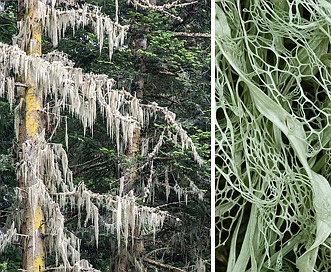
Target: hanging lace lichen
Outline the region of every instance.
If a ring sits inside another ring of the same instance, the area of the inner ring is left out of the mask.
[[[25,3],[26,8],[31,8],[31,5],[37,3],[37,15],[40,19],[41,25],[45,33],[52,41],[54,47],[57,47],[60,39],[64,36],[67,29],[70,28],[74,31],[89,24],[99,40],[100,52],[103,47],[104,35],[107,35],[109,42],[109,58],[111,59],[114,46],[119,46],[123,44],[128,26],[123,26],[119,25],[117,13],[115,16],[115,21],[112,21],[109,17],[102,14],[99,7],[85,4],[82,8],[70,8],[69,10],[70,5],[67,5],[68,8],[64,10],[60,10],[55,6],[56,1],[52,1],[52,3],[47,3],[50,1],[40,1],[30,0]],[[20,48],[24,51],[29,47],[29,41],[28,39],[31,28],[30,18],[28,17],[23,20],[18,22],[18,35],[13,40],[14,44],[18,44]]]
[[[228,264],[228,271],[284,271],[295,270],[294,265],[302,272],[325,271],[330,270],[330,235],[331,231],[330,142],[329,137],[331,129],[330,122],[330,56],[329,52],[331,35],[330,4],[325,1],[268,1],[264,0],[250,1],[225,1],[217,1],[216,10],[216,76],[216,105],[218,120],[216,130],[216,174],[216,208],[217,246],[228,253],[219,255],[219,261]]]
[[[92,133],[98,110],[106,117],[107,131],[116,144],[118,152],[123,152],[127,146],[132,145],[133,132],[138,128],[144,128],[156,114],[160,114],[168,125],[172,125],[175,131],[176,143],[178,134],[183,148],[191,148],[195,159],[199,164],[203,163],[195,148],[194,144],[185,131],[176,121],[173,113],[155,103],[146,105],[126,91],[113,89],[114,81],[106,76],[83,73],[81,69],[73,67],[73,63],[64,55],[58,52],[54,52],[45,56],[28,55],[24,52],[30,45],[27,37],[31,36],[31,24],[29,16],[23,21],[18,22],[18,34],[14,39],[14,46],[0,43],[0,97],[6,97],[12,107],[17,96],[20,101],[15,110],[15,129],[17,140],[21,118],[20,114],[23,106],[23,93],[28,86],[24,82],[35,85],[37,92],[42,92],[45,106],[42,110],[48,123],[53,123],[58,126],[62,120],[61,111],[68,110],[74,116],[80,119],[85,132],[89,129]],[[139,206],[132,192],[125,196],[99,195],[87,190],[83,183],[75,186],[72,179],[72,174],[68,166],[68,158],[61,145],[47,143],[44,131],[33,141],[27,141],[22,144],[22,156],[18,169],[18,176],[24,188],[18,188],[18,196],[21,201],[25,197],[32,208],[32,214],[35,215],[37,206],[42,208],[45,215],[45,242],[48,253],[54,257],[59,270],[86,271],[86,269],[93,270],[87,262],[80,259],[80,240],[64,226],[64,211],[70,206],[70,211],[77,211],[78,227],[93,225],[94,229],[93,239],[98,246],[100,222],[99,205],[105,207],[107,218],[102,218],[106,229],[116,233],[119,249],[123,238],[126,248],[130,240],[134,243],[134,229],[144,234],[155,234],[162,226],[167,214],[154,208]],[[91,25],[99,40],[101,50],[105,36],[109,41],[109,55],[112,55],[113,47],[122,44],[127,27],[119,26],[117,13],[114,22],[102,14],[98,8],[86,5],[79,9],[56,10],[56,1],[38,1],[26,0],[24,6],[28,9],[37,2],[38,8],[37,15],[45,32],[56,46],[69,27],[73,30],[87,25]],[[152,160],[163,144],[163,131],[156,145],[151,148],[152,152],[148,154],[148,160]],[[2,236],[4,242],[0,242],[0,250],[15,237],[15,229],[11,228],[7,234]],[[152,189],[153,170],[148,183]],[[36,240],[35,232],[30,239]],[[20,79],[17,83],[13,76]],[[64,136],[67,144],[68,135]]]

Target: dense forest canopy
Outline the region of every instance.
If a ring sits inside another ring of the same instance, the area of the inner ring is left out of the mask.
[[[7,1],[0,13],[0,85],[1,99],[0,221],[0,265],[3,270],[14,271],[22,268],[21,248],[28,240],[21,230],[27,205],[40,207],[45,218],[41,221],[38,231],[42,229],[45,252],[45,269],[64,271],[98,270],[105,271],[210,271],[210,189],[209,154],[210,122],[209,113],[210,97],[210,29],[210,2],[177,3],[134,1],[130,2],[90,1],[86,3],[71,1],[37,1],[43,24],[42,56],[31,55],[21,34],[34,35],[34,29],[24,28],[28,21],[16,1]],[[20,116],[22,107],[29,102],[27,81],[33,82],[42,93],[43,107],[37,112],[43,128],[34,140],[21,141],[21,122],[26,122],[27,117]],[[23,188],[30,179],[39,181]],[[38,214],[38,208],[32,209],[32,215]],[[30,240],[39,239],[32,234]],[[18,10],[18,20],[25,19],[16,24]],[[13,47],[17,43],[21,49]]]

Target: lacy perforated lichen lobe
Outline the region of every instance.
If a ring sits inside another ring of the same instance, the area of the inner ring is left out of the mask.
[[[277,271],[326,271],[330,269],[329,244],[331,228],[328,215],[330,190],[330,141],[326,141],[325,134],[330,128],[330,113],[328,109],[331,100],[330,91],[331,76],[328,61],[331,32],[330,2],[324,1],[229,1],[216,1],[216,95],[218,100],[216,104],[216,178],[216,208],[217,214],[216,225],[218,256],[219,271],[265,271],[269,269]]]

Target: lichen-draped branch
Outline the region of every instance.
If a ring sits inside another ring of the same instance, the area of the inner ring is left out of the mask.
[[[90,25],[96,34],[99,41],[100,52],[103,46],[104,37],[108,37],[109,45],[109,58],[111,59],[113,52],[113,47],[123,45],[128,26],[122,26],[119,24],[117,16],[115,16],[115,21],[111,20],[108,16],[102,14],[99,7],[85,4],[82,8],[68,8],[64,10],[58,10],[55,6],[56,1],[52,1],[51,5],[47,4],[48,1],[36,1],[36,6],[35,8],[39,17],[39,21],[46,35],[51,38],[54,47],[57,47],[59,41],[64,35],[67,29],[70,28],[74,31],[79,28]],[[18,22],[18,35],[13,39],[14,44],[18,44],[21,49],[24,50],[28,47],[26,37],[28,37],[31,30],[32,21],[29,19],[22,20]],[[32,8],[33,0],[26,1],[26,6]]]
[[[156,0],[128,0],[128,2],[131,2],[135,7],[139,7],[143,9],[161,13],[169,17],[179,21],[182,22],[183,20],[182,18],[173,14],[170,10],[177,8],[184,7],[189,5],[193,5],[197,3],[198,3],[198,1],[194,1],[182,3],[181,2],[180,0],[173,1],[173,2],[161,5],[157,5]]]
[[[149,119],[158,112],[162,114],[166,122],[174,128],[176,132],[173,136],[175,141],[177,141],[177,133],[180,137],[183,149],[187,148],[191,148],[195,159],[199,164],[203,163],[191,139],[186,132],[175,120],[175,114],[170,111],[166,108],[159,106],[155,103],[149,104],[141,104],[139,100],[128,92],[124,90],[116,90],[112,89],[114,81],[105,75],[88,74],[82,73],[81,69],[63,65],[60,61],[49,62],[38,56],[28,56],[22,51],[18,47],[0,43],[0,49],[3,52],[0,56],[0,75],[8,79],[3,82],[7,87],[7,96],[15,97],[15,85],[10,75],[11,72],[17,75],[20,75],[23,81],[27,76],[27,70],[31,71],[33,76],[32,80],[36,83],[38,89],[43,91],[44,99],[53,98],[55,105],[51,108],[51,112],[57,116],[60,116],[60,111],[66,108],[81,119],[84,129],[89,128],[93,131],[93,124],[96,119],[96,114],[97,104],[99,104],[101,112],[107,117],[107,129],[110,136],[115,138],[118,149],[118,151],[125,149],[127,145],[132,142],[133,132],[135,127],[143,127],[149,123]],[[0,86],[0,95],[5,95],[5,90],[4,86]],[[123,140],[120,144],[119,136],[120,126]]]
[[[61,210],[69,205],[72,212],[75,210],[78,212],[78,225],[83,224],[85,228],[90,221],[94,226],[94,234],[96,246],[98,245],[99,227],[99,207],[107,211],[108,215],[103,224],[103,227],[117,235],[118,243],[124,238],[124,242],[127,247],[129,237],[134,237],[133,230],[137,229],[145,233],[151,230],[154,235],[157,229],[161,228],[168,213],[159,210],[155,208],[140,206],[136,204],[136,197],[131,193],[124,196],[102,195],[94,193],[86,188],[82,181],[77,187],[73,183],[71,171],[68,167],[68,162],[65,151],[60,144],[47,144],[42,133],[38,138],[36,142],[26,142],[23,146],[23,157],[19,168],[20,177],[23,181],[33,179],[37,182],[24,190],[18,189],[21,196],[26,195],[32,205],[38,202],[45,213],[45,240],[47,247],[49,253],[55,252],[56,264],[62,263],[66,269],[72,268],[74,264],[80,261],[79,246],[79,240],[71,233],[65,230],[64,223],[64,217]],[[47,178],[43,181],[40,179],[47,174]],[[82,218],[83,210],[87,214]]]

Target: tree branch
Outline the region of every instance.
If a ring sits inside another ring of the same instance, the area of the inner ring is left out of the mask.
[[[167,11],[167,10],[171,10],[172,8],[188,6],[188,5],[192,5],[198,3],[198,1],[194,1],[185,3],[180,3],[180,1],[179,0],[175,0],[174,2],[160,6],[153,4],[151,4],[149,0],[130,0],[130,2],[134,5],[146,10],[149,10],[162,13],[180,22],[184,21],[178,16],[175,16],[175,15]]]
[[[173,271],[186,272],[185,270],[169,265],[164,264],[156,261],[152,259],[148,258],[145,257],[144,260],[145,261],[151,264],[152,264],[156,265],[160,267],[169,269]]]
[[[175,37],[190,37],[195,38],[193,37],[204,38],[211,38],[211,34],[207,33],[195,33],[179,32],[174,32],[171,34]]]
[[[85,172],[95,168],[108,165],[111,162],[107,160],[106,161],[102,161],[85,167],[81,168],[80,170],[78,169],[75,171],[74,172],[75,175],[82,174],[80,173]]]

